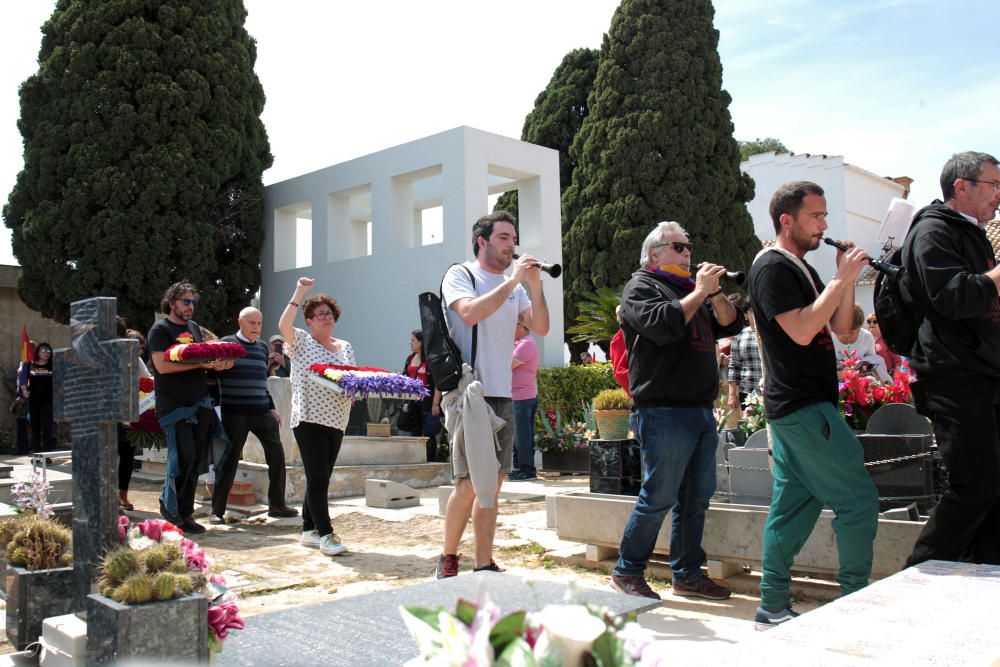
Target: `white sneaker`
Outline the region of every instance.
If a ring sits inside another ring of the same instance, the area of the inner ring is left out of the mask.
[[[321,542],[320,536],[317,530],[310,531],[301,532],[300,544],[311,547],[319,547]]]
[[[345,552],[347,549],[341,542],[339,537],[334,533],[324,536],[320,539],[319,548],[324,555],[334,556]]]

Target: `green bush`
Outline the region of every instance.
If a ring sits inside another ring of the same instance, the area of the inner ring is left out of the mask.
[[[546,411],[558,410],[563,421],[583,419],[583,407],[590,404],[596,394],[605,389],[618,387],[614,379],[612,366],[610,362],[591,364],[544,368],[538,370],[537,376],[538,392],[538,413],[539,419],[545,418]]]

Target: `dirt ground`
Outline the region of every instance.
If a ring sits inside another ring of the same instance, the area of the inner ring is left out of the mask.
[[[445,518],[436,513],[436,503],[411,510],[379,510],[366,507],[356,500],[330,501],[334,528],[349,551],[337,557],[324,556],[316,549],[299,545],[301,522],[299,518],[275,520],[263,515],[222,526],[210,526],[205,518],[198,519],[210,530],[194,538],[214,560],[215,570],[223,572],[239,596],[241,613],[247,616],[431,580],[440,552]],[[607,574],[556,564],[541,545],[522,535],[522,528],[544,528],[545,501],[507,501],[501,501],[496,538],[495,560],[506,570],[520,574],[543,570],[545,578],[590,578],[595,586],[606,585]],[[128,514],[138,521],[155,516],[160,485],[135,479],[129,496],[136,509]],[[468,556],[462,560],[462,571],[473,569],[471,525],[459,550]]]

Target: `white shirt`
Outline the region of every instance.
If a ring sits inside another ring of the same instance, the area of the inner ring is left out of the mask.
[[[517,285],[500,308],[478,323],[477,348],[474,366],[483,385],[485,396],[508,398],[512,397],[512,378],[511,363],[514,345],[514,333],[518,315],[532,306],[530,299],[523,285]],[[467,326],[455,310],[449,308],[450,304],[462,298],[474,298],[488,293],[510,278],[502,274],[492,273],[482,268],[475,262],[466,262],[463,266],[468,267],[475,278],[475,288],[466,270],[460,266],[452,266],[446,274],[442,286],[442,291],[450,335],[458,346],[466,363],[471,363],[472,327]]]

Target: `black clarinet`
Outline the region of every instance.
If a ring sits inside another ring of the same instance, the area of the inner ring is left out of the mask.
[[[868,257],[866,259],[875,270],[883,274],[888,278],[892,280],[897,280],[902,267]],[[849,250],[849,248],[829,238],[823,237],[823,242],[838,249],[839,250],[845,252]]]

